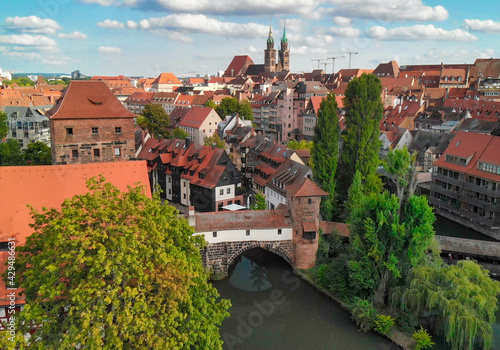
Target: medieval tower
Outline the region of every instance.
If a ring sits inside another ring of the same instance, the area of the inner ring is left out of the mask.
[[[278,63],[276,63],[276,51],[274,48],[274,39],[272,33],[272,28],[270,23],[269,34],[267,40],[267,46],[265,52],[264,50],[265,62],[264,67],[266,72],[279,72],[289,70],[289,66],[290,52],[288,48],[288,40],[286,36],[286,25],[285,25],[278,55]]]

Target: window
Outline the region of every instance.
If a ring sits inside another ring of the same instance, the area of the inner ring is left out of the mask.
[[[72,150],[72,158],[78,158],[78,150]]]
[[[224,194],[224,190],[222,189],[220,189],[220,195],[223,195]]]
[[[115,133],[121,133],[122,132],[121,127],[115,127]]]
[[[7,251],[9,250],[9,246],[8,243],[10,242],[5,241],[7,242],[0,242],[0,251]]]
[[[227,188],[226,193],[229,194],[231,193],[231,188]]]
[[[216,238],[217,236],[217,231],[213,231],[213,238]]]
[[[94,135],[98,134],[98,128],[96,127],[92,127],[92,134]]]
[[[278,235],[281,235],[282,233],[282,229],[278,229]]]
[[[246,236],[250,236],[250,230],[246,230]]]
[[[171,183],[171,177],[168,177],[168,183]]]
[[[94,149],[93,152],[94,157],[100,157],[100,149]]]
[[[69,135],[73,135],[73,128],[66,128],[66,134]]]
[[[115,148],[114,150],[115,156],[120,156],[121,154],[121,149],[119,148]]]
[[[186,194],[184,193],[183,195],[183,199],[186,199]]]

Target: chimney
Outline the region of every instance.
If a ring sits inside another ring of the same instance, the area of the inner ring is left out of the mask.
[[[399,112],[398,113],[401,113],[401,109],[402,109],[402,102],[401,102],[401,104],[399,105]],[[402,101],[402,100],[401,100]]]
[[[190,226],[194,227],[196,226],[195,211],[195,207],[193,206],[189,206],[189,212],[188,216],[189,224]]]
[[[190,146],[191,142],[191,141],[189,137],[186,137],[185,140],[185,146],[187,150]]]

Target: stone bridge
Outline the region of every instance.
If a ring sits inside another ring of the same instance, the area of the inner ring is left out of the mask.
[[[249,249],[260,248],[273,253],[281,257],[293,267],[293,244],[291,238],[290,240],[268,241],[236,241],[230,242],[208,243],[206,247],[202,250],[202,255],[204,266],[210,267],[215,274],[223,273],[226,277],[231,264],[242,254]]]

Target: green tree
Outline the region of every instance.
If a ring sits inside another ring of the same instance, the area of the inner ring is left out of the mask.
[[[0,112],[0,141],[4,139],[7,136],[9,128],[8,125],[8,115],[5,113],[1,111]]]
[[[253,113],[251,105],[246,99],[240,103],[237,98],[231,97],[227,97],[222,99],[220,103],[215,109],[219,116],[223,119],[230,115],[234,113],[238,113],[242,119],[249,120],[253,120]]]
[[[337,112],[338,106],[334,94],[330,94],[321,102],[317,122],[314,129],[313,144],[311,152],[313,175],[316,182],[324,191],[328,192],[328,196],[322,200],[321,213],[325,220],[332,220],[335,214],[336,206],[336,183],[335,176],[337,171],[337,167],[339,151],[339,139],[340,129],[338,121]]]
[[[348,197],[345,205],[345,209],[347,221],[350,221],[350,215],[358,210],[359,210],[363,196],[364,196],[363,189],[361,174],[359,171],[356,171],[353,181],[348,191]]]
[[[179,127],[176,127],[173,131],[173,138],[182,139],[184,139],[188,137],[189,136],[187,132],[183,129]]]
[[[212,147],[214,143],[216,147],[219,148],[224,149],[226,148],[226,144],[224,140],[221,139],[217,133],[214,133],[211,137],[205,138],[204,143],[205,146],[209,146]]]
[[[216,109],[217,107],[216,103],[212,100],[210,99],[209,101],[208,99],[204,105],[206,107],[207,107],[211,108]]]
[[[311,150],[313,146],[313,141],[308,141],[304,140],[298,141],[293,139],[287,142],[287,148],[294,150],[307,149]]]
[[[33,143],[29,143],[27,147],[24,151],[24,158],[28,165],[48,165],[52,164],[51,155],[51,148],[44,143],[39,141]]]
[[[401,206],[407,199],[413,195],[417,184],[416,177],[417,173],[415,165],[416,155],[410,155],[410,154],[406,146],[402,149],[390,150],[384,161],[384,167],[388,174],[389,179],[396,185],[396,194],[400,201]]]
[[[412,312],[419,316],[432,317],[437,332],[442,333],[453,350],[473,349],[479,346],[488,350],[492,345],[492,326],[495,321],[495,312],[498,308],[497,303],[500,292],[500,283],[491,279],[487,270],[472,260],[465,260],[449,266],[442,263],[436,266],[419,266],[412,269],[408,277],[406,286],[398,288],[393,292],[391,304],[399,308],[404,312]]]
[[[155,104],[151,103],[146,105],[141,116],[145,119],[138,118],[137,122],[142,128],[141,124],[145,126],[146,129],[158,139],[165,138],[169,138],[170,134],[168,129],[170,125],[170,120],[169,116],[160,104]]]
[[[252,107],[249,101],[247,100],[243,100],[239,105],[238,112],[241,118],[245,120],[248,120],[252,121],[254,120],[253,116],[253,112]]]
[[[383,104],[381,98],[382,85],[378,77],[372,74],[363,74],[360,78],[355,78],[348,84],[343,101],[346,110],[343,143],[339,171],[339,197],[341,204],[347,197],[347,192],[356,171],[360,171],[366,195],[370,192],[379,192],[382,188],[381,180],[377,174],[377,168],[380,162],[379,153],[381,145],[379,139],[380,132],[379,127],[383,114]]]
[[[229,301],[219,300],[217,291],[207,280],[199,252],[205,243],[203,237],[194,235],[187,221],[179,216],[177,209],[161,203],[158,197],[148,198],[141,187],[129,188],[128,192],[122,192],[101,178],[88,180],[88,193],[65,200],[60,209],[46,209],[41,213],[33,211],[33,233],[22,247],[17,247],[16,276],[26,298],[25,308],[19,315],[17,325],[18,333],[25,334],[31,324],[41,325],[32,336],[38,340],[24,345],[30,349],[71,349],[78,344],[84,349],[134,349],[138,347],[146,349],[222,349],[218,326],[228,314]]]
[[[18,141],[13,139],[10,139],[5,142],[0,142],[0,166],[10,166],[23,165],[25,164],[24,157],[21,147]]]
[[[267,204],[265,199],[265,195],[260,192],[257,192],[254,196],[253,200],[253,204],[251,208],[253,210],[266,210],[267,208]]]
[[[415,267],[426,261],[429,250],[432,246],[434,235],[433,223],[435,219],[433,212],[425,197],[414,196],[409,198],[400,214],[399,199],[394,195],[389,195],[386,191],[382,193],[373,193],[363,197],[358,207],[353,210],[350,221],[350,245],[351,253],[348,265],[351,284],[356,294],[364,298],[371,297],[376,306],[384,306],[389,283],[403,284],[410,268]]]

